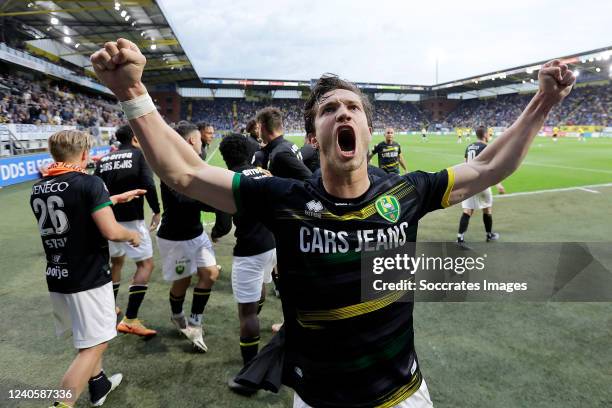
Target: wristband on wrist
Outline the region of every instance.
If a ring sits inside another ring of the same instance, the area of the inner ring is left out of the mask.
[[[157,110],[154,104],[152,99],[148,93],[146,93],[133,99],[121,102],[119,104],[127,119],[130,120],[140,117]]]

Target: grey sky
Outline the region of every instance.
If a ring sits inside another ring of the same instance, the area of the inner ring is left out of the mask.
[[[275,79],[315,79],[325,72],[332,72],[354,81],[384,82],[414,84],[431,84],[435,82],[435,50],[440,50],[439,81],[443,82],[578,52],[612,45],[612,0],[583,0],[579,2],[543,0],[539,1],[455,0],[398,1],[380,0],[312,0],[308,1],[246,0],[160,0],[178,37],[200,76]]]

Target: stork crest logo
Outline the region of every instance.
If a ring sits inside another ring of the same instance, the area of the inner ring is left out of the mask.
[[[396,223],[398,221],[400,213],[400,204],[396,197],[391,195],[385,195],[380,197],[376,200],[375,205],[378,214],[386,220],[392,223]]]

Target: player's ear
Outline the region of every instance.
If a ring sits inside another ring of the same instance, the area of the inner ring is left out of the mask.
[[[90,150],[86,149],[82,151],[81,156],[81,162],[86,163],[89,161],[89,151]]]

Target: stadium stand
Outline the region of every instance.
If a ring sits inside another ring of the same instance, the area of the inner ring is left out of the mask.
[[[606,84],[597,86],[585,86],[576,88],[562,104],[555,107],[547,120],[546,125],[550,126],[565,125],[587,125],[610,126],[612,122],[608,112],[612,112],[612,84]],[[473,99],[461,101],[453,111],[444,120],[442,127],[452,128],[461,126],[470,127],[475,127],[481,124],[487,124],[487,126],[506,127],[517,117],[532,97],[532,94],[510,94],[486,99]]]
[[[124,123],[123,116],[114,99],[88,95],[73,88],[66,82],[57,82],[49,80],[32,80],[20,77],[0,74],[0,123],[73,125],[85,128],[97,126],[118,126]]]
[[[216,130],[226,131],[238,129],[245,125],[249,118],[253,117],[256,111],[267,106],[275,106],[281,109],[284,115],[285,128],[287,132],[304,132],[302,110],[304,102],[300,99],[276,99],[269,101],[262,101],[254,102],[241,99],[227,99],[217,98],[215,99],[183,99],[182,104],[183,119],[190,119],[195,122],[205,121],[212,123]],[[389,126],[404,130],[418,129],[429,120],[414,103],[386,101],[378,101],[374,103],[375,107],[373,121],[374,129],[379,130]]]

